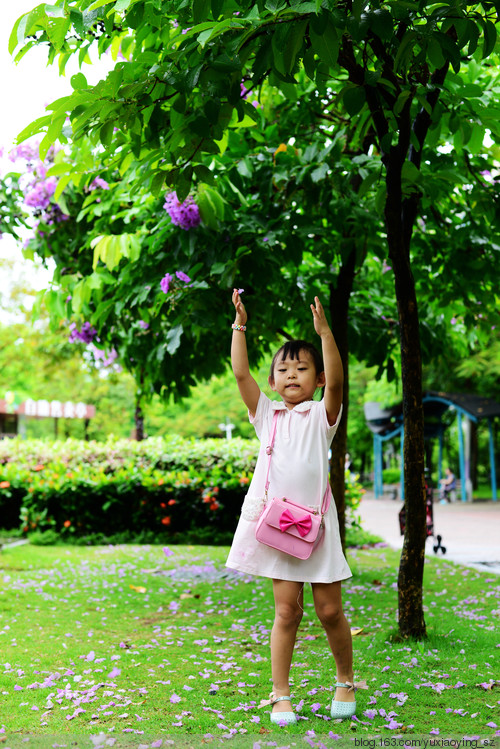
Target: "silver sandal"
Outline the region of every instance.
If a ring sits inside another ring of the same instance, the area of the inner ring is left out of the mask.
[[[295,713],[291,711],[285,711],[283,712],[271,712],[270,717],[271,723],[276,725],[283,726],[295,725],[297,723],[297,719]],[[276,697],[273,691],[271,693],[268,700],[262,701],[258,708],[261,708],[270,705],[271,707],[278,702],[283,701],[291,701],[290,696],[286,696]]]
[[[355,716],[357,704],[355,699],[353,702],[338,701],[333,698],[331,705],[330,715],[334,719],[343,719]],[[349,682],[340,682],[336,681],[335,687],[347,688],[349,692],[354,690],[355,691],[359,688],[364,689],[368,689],[368,686],[365,681],[353,683]]]

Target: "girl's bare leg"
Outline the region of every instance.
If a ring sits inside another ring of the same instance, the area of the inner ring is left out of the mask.
[[[303,583],[280,580],[273,580],[273,589],[275,605],[275,618],[271,633],[271,657],[273,690],[276,697],[290,695],[289,676],[298,627],[302,618],[303,608]],[[273,712],[291,712],[292,708],[289,701],[283,700],[273,705]]]
[[[341,594],[341,581],[326,584],[322,583],[313,583],[312,586],[315,609],[318,617],[325,630],[331,651],[335,660],[337,672],[337,680],[344,683],[348,681],[353,683],[353,663],[351,630],[343,612]],[[344,702],[355,701],[355,690],[349,691],[345,688],[338,687],[336,691],[335,699]]]

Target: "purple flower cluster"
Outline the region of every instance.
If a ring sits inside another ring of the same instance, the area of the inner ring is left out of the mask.
[[[57,181],[55,177],[51,177],[36,182],[31,185],[31,190],[25,195],[25,204],[31,207],[42,210],[46,210],[50,204],[50,200],[56,189],[57,185]]]
[[[185,284],[189,284],[191,282],[191,278],[187,274],[182,271],[176,271],[175,275],[168,273],[163,277],[160,283],[161,290],[166,294],[173,290],[176,285],[175,278],[180,279],[178,280]]]
[[[33,209],[34,215],[40,221],[48,225],[52,225],[66,220],[70,217],[63,213],[59,206],[52,200],[57,186],[57,179],[53,177],[47,177],[47,170],[54,161],[56,150],[54,146],[49,149],[45,162],[40,161],[39,154],[39,142],[31,143],[23,143],[17,146],[9,152],[9,159],[14,162],[21,160],[26,162],[26,172],[22,181],[25,197],[24,201],[27,206]],[[34,228],[38,228],[38,223],[34,222]],[[38,233],[43,236],[42,232]]]
[[[244,81],[241,81],[240,86],[240,92],[241,98],[242,98],[246,100],[248,96],[251,92],[251,90],[246,88]],[[251,102],[251,104],[256,108],[257,108],[261,105],[259,103],[256,99]]]
[[[70,331],[69,342],[73,343],[79,341],[83,342],[87,344],[91,343],[96,338],[97,334],[97,330],[91,326],[90,322],[85,322],[82,327],[80,332],[77,328],[75,323],[70,324]]]
[[[90,192],[97,189],[109,190],[110,188],[109,184],[101,177],[96,177],[90,184],[87,189]]]
[[[186,230],[197,227],[201,222],[200,212],[198,207],[190,195],[184,202],[180,203],[175,192],[167,193],[165,198],[164,209],[168,212],[173,224]]]
[[[28,162],[31,162],[39,158],[39,142],[34,143],[24,142],[9,151],[9,157],[10,161],[14,162],[19,159],[22,159]]]
[[[103,367],[108,367],[114,364],[114,363],[118,357],[118,353],[113,347],[109,353],[108,353],[102,349],[96,347],[95,345],[91,344],[89,348],[96,362],[101,360]]]

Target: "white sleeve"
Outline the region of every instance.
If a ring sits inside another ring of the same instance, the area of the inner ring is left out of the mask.
[[[258,438],[261,439],[263,431],[268,431],[268,429],[264,430],[266,426],[271,408],[272,401],[261,391],[256,411],[253,417],[250,412],[248,412],[249,420],[254,427]]]

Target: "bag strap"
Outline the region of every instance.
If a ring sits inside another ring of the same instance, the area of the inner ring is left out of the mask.
[[[271,459],[274,446],[277,426],[277,422],[279,415],[279,410],[275,410],[271,429],[270,442],[266,449],[266,453],[268,456],[268,463],[266,475],[265,490],[265,496],[267,501],[268,490],[270,485],[269,476],[271,463]],[[329,479],[327,479],[327,483],[320,510],[321,517],[328,511],[330,505],[331,489]]]
[[[268,456],[268,463],[266,476],[265,489],[265,495],[267,500],[268,489],[270,484],[269,476],[271,461],[272,452],[273,450],[276,432],[278,415],[279,415],[279,411],[275,410],[273,417],[270,439],[270,444],[266,448],[266,453]]]

